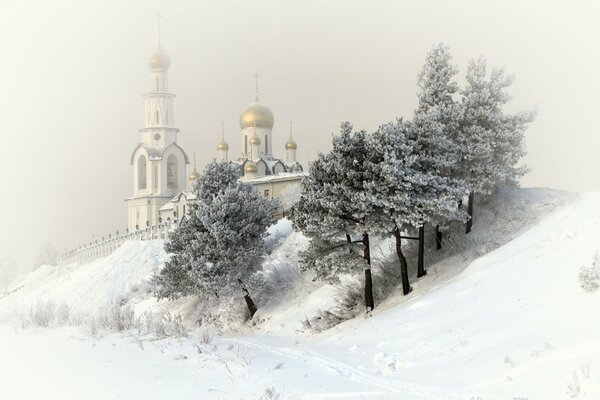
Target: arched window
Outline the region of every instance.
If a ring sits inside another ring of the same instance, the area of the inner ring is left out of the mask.
[[[177,162],[177,158],[174,154],[170,154],[167,159],[167,186],[168,190],[174,191],[178,191],[178,177]]]
[[[262,176],[267,175],[268,170],[267,167],[266,163],[262,160],[261,160],[256,163],[257,169],[257,174],[258,176]]]
[[[146,158],[144,155],[140,155],[138,159],[137,165],[138,169],[138,190],[142,190],[146,189],[147,185],[147,171]]]
[[[156,125],[160,124],[159,123],[159,111],[156,111]]]
[[[278,174],[282,172],[285,172],[285,168],[283,164],[279,162],[278,163],[277,162],[273,168],[273,174]]]

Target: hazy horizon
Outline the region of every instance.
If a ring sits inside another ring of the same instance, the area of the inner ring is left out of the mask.
[[[330,1],[326,2],[236,1],[111,1],[102,2],[10,1],[0,4],[1,76],[5,78],[0,104],[4,118],[4,151],[0,163],[3,190],[0,203],[5,212],[0,243],[0,256],[8,253],[19,259],[38,251],[40,242],[52,242],[61,252],[125,228],[127,211],[124,199],[132,194],[132,173],[129,161],[143,123],[143,94],[148,91],[148,59],[154,44],[154,13],[162,13],[162,45],[171,58],[169,90],[175,94],[175,124],[180,130],[178,141],[191,158],[195,152],[199,169],[214,157],[223,121],[231,158],[240,152],[239,114],[254,97],[254,74],[258,69],[261,101],[272,109],[275,119],[273,142],[275,155],[284,156],[283,146],[289,134],[289,123],[292,119],[301,163],[330,148],[331,134],[337,131],[341,121],[351,121],[357,129],[375,130],[378,125],[399,117],[411,118],[416,102],[416,76],[431,45],[440,42],[448,43],[462,83],[468,60],[483,53],[490,67],[504,67],[516,76],[509,111],[537,108],[539,115],[526,134],[527,155],[523,160],[532,170],[522,181],[523,186],[544,186],[573,191],[600,190],[596,150],[600,144],[595,121],[599,109],[600,57],[596,49],[600,33],[597,22],[600,6],[594,2],[440,1]]]

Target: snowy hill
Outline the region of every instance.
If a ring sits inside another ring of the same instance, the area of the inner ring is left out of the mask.
[[[195,330],[187,337],[156,340],[147,334],[91,332],[84,327],[19,328],[36,304],[52,302],[58,311],[61,307],[78,321],[113,303],[133,305],[137,313],[192,310],[193,301],[156,302],[151,295],[147,281],[166,258],[160,241],[128,243],[108,258],[90,264],[40,268],[17,284],[20,289],[0,299],[0,335],[0,376],[8,377],[0,387],[0,397],[12,398],[91,399],[247,399],[272,398],[264,390],[270,386],[285,399],[525,399],[600,399],[600,292],[590,293],[581,290],[576,276],[581,265],[590,265],[600,246],[600,193],[573,195],[544,188],[502,192],[489,204],[476,211],[474,230],[469,236],[449,234],[443,251],[428,251],[428,275],[413,284],[414,290],[409,296],[393,294],[378,304],[371,317],[360,316],[319,334],[302,331],[302,320],[334,305],[340,288],[316,283],[294,270],[299,251],[307,242],[284,221],[272,228],[271,253],[264,265],[265,273],[279,289],[259,297],[258,324],[217,334],[204,328]],[[390,253],[388,241],[377,243],[382,262]],[[31,376],[41,377],[37,385],[28,384]]]

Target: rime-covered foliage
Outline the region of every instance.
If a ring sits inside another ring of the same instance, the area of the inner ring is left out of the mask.
[[[192,275],[203,293],[226,293],[240,289],[239,281],[247,283],[260,264],[260,258],[264,252],[263,240],[268,226],[275,222],[273,216],[278,208],[275,202],[266,198],[254,190],[251,185],[237,181],[216,195],[209,204],[200,204],[197,213],[205,230],[198,233],[197,238],[187,250],[192,258]]]
[[[534,114],[530,112],[507,114],[503,111],[503,106],[511,99],[506,90],[514,80],[502,70],[494,70],[488,78],[486,60],[482,57],[471,61],[467,70],[465,87],[462,91],[462,110],[459,130],[455,138],[458,149],[460,176],[469,191],[489,195],[497,184],[515,184],[525,171],[525,167],[517,167],[517,163],[525,154],[523,136],[528,124],[533,120]]]
[[[222,161],[214,161],[207,164],[199,178],[193,183],[193,189],[198,197],[199,203],[210,203],[215,196],[230,186],[235,184],[238,180],[240,176],[239,166],[230,162]]]
[[[188,218],[183,222],[166,245],[167,252],[171,254],[171,259],[154,279],[157,297],[177,298],[186,295],[205,295],[229,296],[237,291],[241,291],[240,282],[247,283],[259,265],[260,258],[264,251],[263,241],[267,227],[274,222],[274,214],[277,208],[277,203],[264,197],[255,191],[251,185],[238,181],[237,167],[227,162],[211,162],[193,187],[200,201],[190,206]]]
[[[301,231],[312,240],[309,247],[303,254],[301,265],[303,269],[314,269],[317,278],[329,281],[335,281],[339,273],[354,272],[368,267],[360,251],[353,243],[353,237],[362,237],[369,228],[368,214],[369,210],[364,193],[366,150],[366,131],[352,132],[352,125],[346,122],[341,125],[340,135],[334,137],[332,151],[327,154],[319,154],[319,158],[310,165],[310,174],[302,182],[302,194],[300,200],[294,207],[291,218],[295,228]]]
[[[190,203],[188,206],[188,215],[184,222],[173,232],[170,235],[169,241],[165,242],[165,251],[170,255],[170,259],[166,262],[164,267],[159,274],[153,277],[153,282],[155,290],[155,295],[159,298],[164,298],[175,299],[180,297],[198,293],[199,292],[198,283],[191,277],[192,265],[192,260],[189,253],[186,250],[190,244],[196,241],[201,232],[206,231],[203,224],[198,215],[198,203]]]
[[[330,239],[317,236],[313,236],[310,242],[307,250],[301,253],[300,264],[300,268],[302,272],[313,271],[315,275],[315,279],[330,283],[340,283],[339,276],[342,274],[351,274],[362,270],[367,266],[365,261],[361,254],[362,250],[361,245],[354,243],[347,243],[346,238]]]
[[[428,52],[425,63],[418,77],[418,106],[411,122],[406,125],[407,135],[414,144],[415,168],[419,171],[417,185],[420,191],[416,196],[415,212],[420,213],[421,225],[432,220],[444,220],[465,219],[464,215],[457,207],[459,200],[466,193],[462,181],[453,174],[457,166],[457,145],[453,139],[458,132],[461,112],[460,106],[453,97],[459,89],[454,79],[458,71],[457,67],[450,63],[451,57],[447,46],[440,44],[435,46]]]
[[[333,137],[333,148],[331,152],[326,154],[319,154],[318,159],[310,165],[310,174],[302,182],[302,196],[294,208],[292,219],[295,227],[310,237],[317,235],[323,238],[334,238],[348,234],[362,234],[364,230],[365,205],[360,203],[363,190],[364,174],[364,164],[366,156],[365,142],[367,134],[363,131],[353,133],[351,124],[346,122],[341,125],[340,135]]]
[[[588,292],[594,292],[600,288],[600,254],[596,253],[594,256],[593,264],[589,266],[582,266],[578,274],[578,280],[580,284],[581,288]]]

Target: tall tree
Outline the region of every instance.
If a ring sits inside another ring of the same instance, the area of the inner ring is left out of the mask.
[[[166,245],[166,249],[171,255],[171,259],[154,279],[157,297],[177,298],[187,294],[204,295],[231,296],[241,290],[251,318],[257,309],[248,289],[249,280],[259,267],[261,258],[264,252],[264,240],[268,226],[274,222],[274,215],[277,209],[277,202],[266,198],[255,191],[251,185],[238,181],[239,171],[236,165],[225,162],[212,162],[206,167],[194,188],[199,201],[190,207],[189,217],[178,229]]]
[[[327,154],[320,154],[317,160],[310,165],[310,175],[303,180],[301,198],[294,208],[291,218],[296,229],[300,230],[315,242],[311,250],[319,250],[316,254],[324,254],[327,244],[334,244],[331,250],[339,249],[339,241],[346,246],[359,242],[363,243],[363,262],[351,262],[352,268],[360,265],[364,268],[365,284],[365,304],[368,312],[374,308],[371,268],[369,227],[371,226],[367,219],[369,206],[364,197],[366,149],[366,131],[352,132],[352,125],[346,122],[341,125],[340,135],[334,137],[332,151]],[[325,262],[309,262],[305,263],[316,268],[331,268],[333,264]],[[336,257],[343,253],[346,258],[351,254],[349,248],[347,253],[339,252],[329,252],[328,257]],[[317,276],[328,276],[332,270],[317,272]]]
[[[505,90],[512,84],[513,78],[501,70],[494,70],[488,78],[486,60],[482,57],[470,61],[466,75],[466,85],[462,92],[460,128],[454,138],[459,150],[459,174],[469,193],[467,233],[471,231],[474,198],[476,193],[488,196],[498,183],[516,183],[525,171],[524,167],[517,167],[517,163],[525,153],[523,142],[523,136],[528,124],[534,119],[534,113],[528,112],[513,114],[505,114],[502,107],[511,99]]]
[[[452,65],[448,46],[439,43],[427,53],[425,64],[418,76],[418,105],[411,123],[407,125],[408,136],[414,143],[414,152],[417,157],[416,168],[420,171],[419,192],[415,206],[422,226],[428,222],[441,222],[464,218],[464,214],[457,207],[465,191],[462,181],[455,176],[458,153],[457,144],[453,139],[459,127],[461,109],[453,97],[458,92],[458,86],[454,79],[458,71],[457,67]],[[425,269],[419,266],[418,277],[425,275]]]
[[[378,130],[367,138],[367,145],[366,180],[364,184],[364,203],[369,205],[367,220],[371,223],[371,230],[375,233],[394,236],[396,243],[396,251],[400,265],[400,272],[404,296],[412,290],[409,282],[407,261],[402,251],[402,232],[419,227],[421,222],[414,206],[415,198],[415,189],[420,179],[417,175],[420,171],[413,169],[417,159],[414,155],[413,143],[407,137],[404,122],[398,121],[380,126]]]

